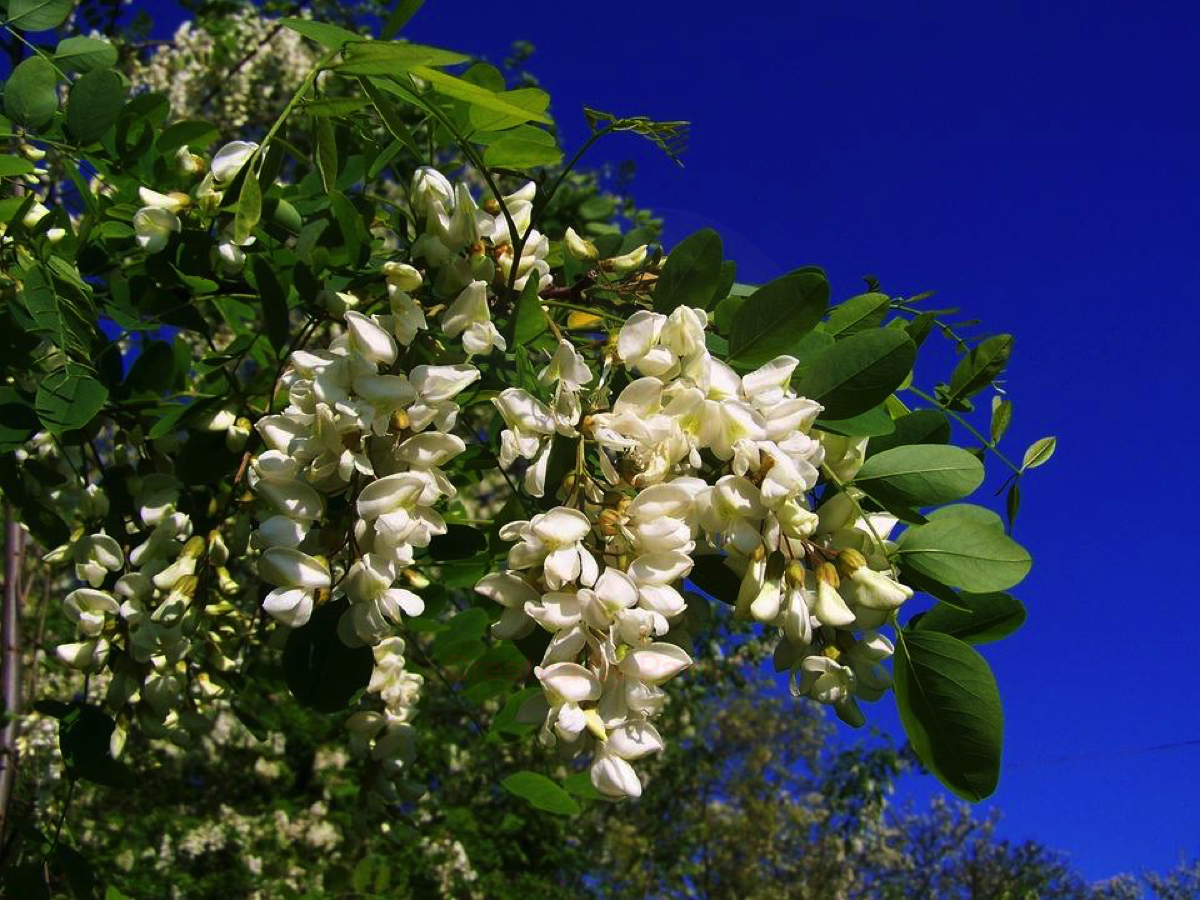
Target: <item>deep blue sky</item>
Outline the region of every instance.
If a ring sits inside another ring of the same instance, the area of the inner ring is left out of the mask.
[[[791,3],[603,2],[448,3],[431,0],[406,30],[410,38],[502,60],[511,39],[528,39],[538,47],[530,66],[549,91],[570,152],[585,134],[581,106],[693,122],[692,138],[682,171],[632,136],[613,138],[592,160],[636,160],[636,199],[666,216],[668,245],[703,224],[718,228],[745,281],[763,281],[807,262],[826,267],[838,298],[859,292],[861,275],[873,272],[893,294],[936,288],[939,300],[1018,338],[1007,385],[1016,409],[1008,444],[1012,456],[1046,433],[1060,437],[1054,461],[1027,479],[1017,536],[1036,557],[1032,574],[1017,591],[1031,612],[1020,635],[984,650],[999,677],[1007,714],[1006,765],[995,803],[1005,814],[1002,834],[1060,846],[1091,879],[1145,867],[1164,868],[1200,851],[1200,746],[1148,751],[1155,745],[1200,740],[1189,580],[1197,562],[1194,377],[1200,242],[1196,46],[1200,7],[1178,3]],[[872,710],[888,732],[902,734],[887,701]],[[174,6],[153,2],[165,33],[180,19]],[[923,799],[932,789],[930,779],[905,784],[905,793]]]

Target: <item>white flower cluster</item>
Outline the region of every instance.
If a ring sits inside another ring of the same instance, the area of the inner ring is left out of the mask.
[[[509,216],[520,235],[526,235],[514,280],[515,289],[522,290],[530,277],[538,279],[539,285],[549,283],[548,239],[530,228],[535,187],[532,182],[503,199],[503,210],[493,213],[478,207],[466,183],[454,185],[438,170],[424,166],[415,172],[409,196],[411,213],[424,228],[411,245],[412,257],[439,271],[433,286],[438,295],[454,297],[441,315],[440,326],[447,336],[460,337],[468,356],[487,355],[494,349],[505,350],[507,345],[490,318],[488,287],[497,277],[507,284],[513,270],[515,249],[509,225]],[[413,329],[427,327],[417,304],[402,291],[392,291],[393,314],[412,323]]]
[[[189,177],[209,169],[195,190],[195,197],[179,190],[164,194],[143,186],[139,190],[139,199],[144,205],[133,214],[132,221],[136,243],[148,253],[158,253],[166,248],[172,235],[182,230],[181,215],[191,208],[206,216],[214,216],[220,207],[224,193],[242,168],[259,149],[254,142],[234,141],[223,146],[213,157],[210,164],[183,145],[176,154],[176,168],[181,177]],[[214,254],[214,264],[224,275],[235,275],[244,267],[246,258],[243,248],[255,242],[253,235],[237,242],[230,226],[220,234]]]
[[[665,702],[661,685],[692,663],[669,634],[687,608],[679,588],[701,556],[733,570],[742,580],[734,614],[780,628],[783,636],[776,664],[792,669],[796,691],[833,705],[850,721],[861,720],[855,697],[876,698],[890,683],[880,661],[891,654],[891,644],[874,630],[912,593],[894,580],[881,542],[896,520],[885,516],[861,516],[854,495],[836,492],[814,512],[812,495],[823,464],[848,477],[861,461],[861,444],[812,429],[822,407],[789,389],[798,360],[783,355],[742,377],[706,349],[707,313],[682,306],[669,314],[636,311],[616,336],[615,356],[631,375],[609,410],[601,390],[580,399],[593,374],[570,342],[563,340],[539,379],[555,389],[552,407],[522,388],[507,389],[494,401],[504,420],[501,461],[531,460],[524,483],[534,497],[556,491],[568,504],[504,527],[501,537],[519,542],[509,551],[507,572],[486,575],[476,589],[506,608],[493,633],[502,638],[520,638],[539,625],[553,635],[537,673],[549,707],[543,739],[563,742],[571,755],[592,751],[592,783],[608,797],[639,796],[643,785],[629,762],[664,746],[651,721]],[[547,463],[554,434],[580,439],[575,471],[560,485],[546,485]]]
[[[344,313],[345,329],[323,350],[294,352],[280,381],[289,402],[281,413],[260,418],[256,426],[267,448],[251,462],[250,483],[266,509],[253,538],[262,553],[257,567],[261,578],[277,587],[263,601],[267,613],[293,628],[307,623],[316,604],[334,592],[350,601],[337,629],[345,644],[373,646],[376,664],[370,688],[384,700],[385,713],[360,713],[349,725],[363,741],[375,740],[373,755],[390,758],[411,743],[409,722],[421,679],[404,671],[403,643],[391,634],[404,615],[420,615],[425,604],[414,592],[396,585],[418,550],[448,528],[434,506],[457,492],[440,467],[466,449],[463,440],[452,433],[460,410],[454,398],[480,375],[471,365],[418,365],[405,374],[396,372],[400,351],[413,337],[401,315],[367,315],[350,309]],[[386,273],[392,298],[421,286],[421,275],[409,265],[393,264]],[[326,519],[327,500],[346,508],[340,524]],[[324,553],[336,556],[332,569]]]
[[[180,25],[170,41],[154,51],[145,62],[135,60],[128,73],[135,87],[166,94],[175,120],[204,119],[212,122],[226,134],[236,134],[249,123],[275,121],[287,100],[317,60],[314,50],[300,35],[275,21],[261,16],[252,7],[233,10],[219,17],[220,28],[211,30],[202,23],[186,21]],[[245,61],[233,72],[231,61]]]
[[[193,604],[201,581],[197,571],[203,562],[221,596],[230,597],[242,590],[226,567],[230,554],[220,532],[194,537],[191,517],[177,509],[180,484],[171,474],[148,474],[130,480],[137,520],[127,522],[127,537],[146,532],[145,539],[126,553],[116,538],[104,533],[82,534],[47,556],[49,562],[74,562],[75,576],[88,585],[69,592],[64,599],[65,614],[76,623],[78,641],[58,646],[56,656],[70,667],[93,673],[105,667],[116,644],[131,664],[114,666],[105,701],[114,711],[134,706],[141,728],[152,736],[167,737],[179,726],[186,707],[195,710],[198,702],[217,696],[222,690],[203,670],[190,668],[188,658],[199,609]],[[125,731],[114,732],[114,752],[118,750]],[[220,613],[220,606],[210,606],[209,611]]]

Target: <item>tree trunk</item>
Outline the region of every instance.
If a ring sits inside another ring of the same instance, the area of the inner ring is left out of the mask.
[[[0,659],[0,688],[7,720],[0,734],[0,847],[7,846],[7,830],[9,826],[9,811],[16,779],[18,758],[17,741],[21,701],[21,664],[19,632],[20,576],[23,534],[10,506],[5,504],[5,563],[2,607],[0,607],[0,626],[2,630],[2,655]]]

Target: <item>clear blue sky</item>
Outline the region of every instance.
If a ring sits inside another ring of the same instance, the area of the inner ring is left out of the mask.
[[[803,263],[824,265],[840,298],[858,292],[861,275],[873,272],[893,294],[936,288],[940,301],[1018,338],[1007,386],[1016,408],[1008,444],[1014,456],[1045,433],[1060,437],[1054,462],[1029,477],[1016,535],[1035,553],[1034,571],[1018,591],[1031,613],[1020,636],[985,650],[999,677],[1007,713],[1006,765],[995,803],[1006,814],[1001,833],[1059,846],[1091,879],[1145,867],[1163,868],[1200,852],[1200,744],[1156,751],[1145,748],[1200,739],[1189,578],[1198,561],[1195,383],[1200,253],[1196,40],[1200,35],[1200,6],[1180,3],[916,3],[649,2],[472,4],[430,1],[406,31],[411,38],[502,60],[511,39],[530,39],[538,48],[530,66],[549,90],[570,151],[585,135],[581,106],[693,122],[685,169],[680,170],[632,137],[613,138],[592,159],[637,161],[636,198],[667,217],[667,244],[706,224],[719,229],[744,281],[763,281]],[[165,33],[181,16],[169,3],[152,3]],[[899,723],[886,702],[875,707],[878,722],[899,737]],[[904,786],[915,797],[929,795],[931,779]]]

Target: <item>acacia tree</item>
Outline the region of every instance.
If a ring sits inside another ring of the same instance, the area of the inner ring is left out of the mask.
[[[890,296],[877,285],[835,304],[823,271],[805,266],[760,287],[741,283],[717,233],[705,228],[665,252],[652,219],[618,220],[612,199],[572,172],[588,148],[614,132],[640,134],[677,159],[687,125],[584,110],[592,134],[565,163],[545,92],[455,52],[396,39],[406,4],[375,39],[327,22],[283,18],[273,30],[306,39],[312,63],[265,132],[224,143],[212,123],[178,114],[161,92],[129,92],[114,45],[92,36],[43,41],[72,12],[69,0],[9,0],[6,28],[29,51],[4,84],[5,130],[16,151],[0,161],[5,354],[1,483],[7,508],[4,769],[0,776],[5,865],[30,885],[80,862],[61,838],[77,782],[132,788],[138,746],[194,744],[225,713],[255,731],[278,712],[275,672],[292,698],[344,733],[346,750],[360,758],[363,814],[399,813],[441,788],[415,779],[426,738],[418,712],[444,694],[480,732],[541,742],[541,765],[515,771],[501,751],[488,767],[494,783],[542,812],[572,817],[609,802],[634,803],[668,738],[655,725],[679,676],[714,652],[712,618],[769,643],[795,694],[828,705],[851,726],[866,721],[861,703],[894,696],[917,757],[955,793],[976,801],[995,790],[1003,735],[999,695],[987,663],[973,647],[1018,629],[1025,610],[1007,591],[1027,574],[1031,558],[1010,536],[1024,473],[1049,459],[1053,438],[1034,443],[1018,466],[997,448],[1013,409],[999,390],[976,412],[1008,364],[1011,336],[966,337],[922,296]],[[51,820],[37,803],[13,804],[22,701],[56,719],[67,788]],[[54,651],[60,673],[77,673],[72,690],[21,697],[22,605],[36,590],[77,632]],[[918,349],[935,333],[951,339],[962,356],[945,380],[926,391],[913,382]],[[1006,516],[963,501],[981,485],[988,458],[1008,469]],[[906,615],[917,591],[936,601]]]

